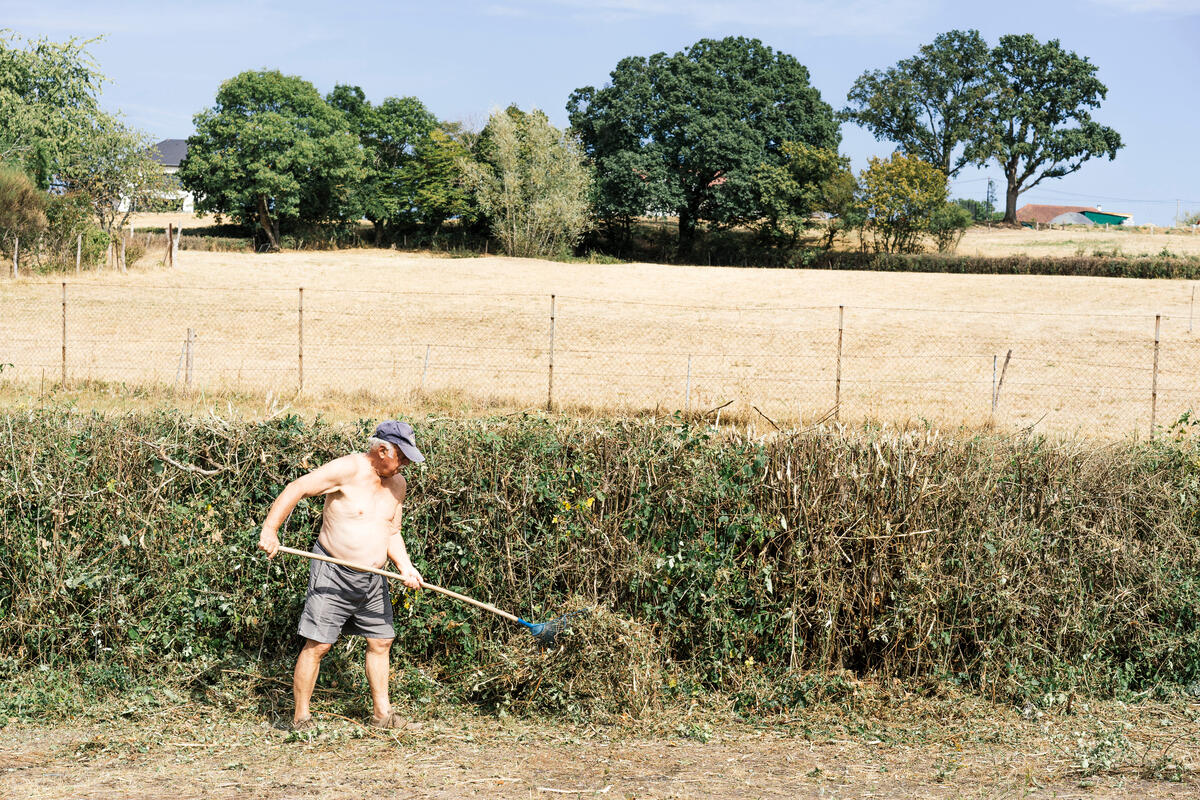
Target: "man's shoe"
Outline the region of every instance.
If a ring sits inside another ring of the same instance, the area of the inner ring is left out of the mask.
[[[406,727],[407,722],[394,711],[391,711],[388,715],[382,718],[372,718],[368,724],[371,727],[381,729],[401,729]]]

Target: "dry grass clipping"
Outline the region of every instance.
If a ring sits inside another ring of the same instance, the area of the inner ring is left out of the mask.
[[[527,715],[554,713],[579,718],[612,715],[639,716],[659,704],[663,679],[662,646],[650,627],[615,613],[602,604],[566,622],[553,647],[545,648],[525,632],[515,633],[505,641],[486,642],[479,659],[486,665],[473,673],[466,693],[471,700],[504,713]],[[588,607],[580,598],[573,598],[564,610],[564,614]]]

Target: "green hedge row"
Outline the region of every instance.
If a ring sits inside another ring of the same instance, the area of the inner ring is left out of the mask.
[[[686,421],[599,423],[534,417],[494,420],[416,421],[427,465],[411,473],[405,535],[426,579],[501,604],[528,618],[546,618],[572,597],[598,602],[649,629],[672,673],[698,686],[722,689],[750,665],[769,677],[795,669],[841,668],[879,677],[947,679],[1004,696],[1068,689],[1101,696],[1200,679],[1200,448],[1186,441],[1101,446],[923,432],[808,432],[753,441]],[[62,410],[5,413],[0,419],[0,647],[10,669],[110,664],[145,672],[180,663],[291,658],[308,564],[284,555],[269,565],[254,550],[259,523],[277,491],[306,468],[361,446],[370,424],[340,427],[288,417],[258,423],[187,417],[168,412],[106,417]],[[512,633],[505,623],[444,599],[395,591],[399,647],[443,677],[474,669],[486,648]],[[321,509],[309,500],[293,515],[283,540],[301,547],[311,540]]]

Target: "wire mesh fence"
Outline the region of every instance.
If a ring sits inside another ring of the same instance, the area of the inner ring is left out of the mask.
[[[181,391],[353,393],[396,398],[460,397],[481,408],[557,407],[568,410],[705,412],[724,407],[768,418],[781,426],[826,419],[977,426],[981,424],[1116,437],[1168,424],[1192,408],[1200,380],[1200,354],[1187,317],[1092,313],[1022,312],[856,306],[754,307],[704,306],[520,293],[390,292],[310,287],[221,289],[160,285],[148,281],[121,286],[85,281],[30,284],[0,292],[0,379],[12,383],[101,381],[114,384],[169,386]]]

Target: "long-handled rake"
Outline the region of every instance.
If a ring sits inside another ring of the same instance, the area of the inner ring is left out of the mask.
[[[570,619],[586,613],[586,610],[574,611],[546,622],[532,623],[486,603],[438,586],[422,581],[422,587],[474,606],[497,615],[511,622],[521,624],[542,644],[548,647],[553,645],[556,637],[561,631],[565,622]],[[354,564],[337,558],[284,546],[280,546],[278,550],[285,553],[327,562],[359,571],[375,574],[394,580],[403,580],[399,574],[392,572]]]

